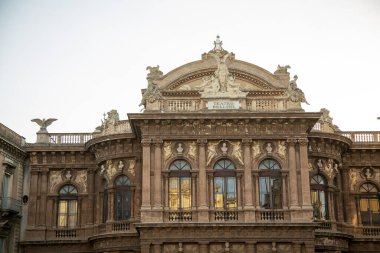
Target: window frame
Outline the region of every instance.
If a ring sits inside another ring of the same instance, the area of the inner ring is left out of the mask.
[[[236,169],[236,165],[232,160],[225,158],[215,161],[213,168],[213,188],[214,208],[218,210],[236,210],[238,207],[238,195]],[[217,180],[222,183],[221,187],[222,191],[220,192],[217,186]],[[223,205],[219,205],[219,201],[220,199]]]
[[[258,167],[259,173],[258,181],[259,189],[259,203],[261,208],[268,210],[274,210],[283,209],[284,202],[283,197],[283,187],[281,165],[277,160],[270,158],[265,158],[260,162]],[[279,189],[275,189],[279,194],[276,194],[272,189],[277,181],[279,184]],[[265,192],[262,191],[264,182],[265,184]],[[276,199],[279,199],[279,203],[280,204],[276,203]],[[268,195],[269,202],[265,200]],[[269,182],[270,188],[267,187]],[[268,207],[264,206],[269,203]],[[268,162],[270,164],[265,164]],[[263,197],[264,195],[264,199],[263,201]]]
[[[168,191],[168,202],[169,210],[174,211],[186,211],[191,210],[192,206],[192,185],[191,170],[191,166],[189,162],[184,159],[176,159],[171,163],[169,167],[168,182],[169,186]],[[175,206],[171,204],[172,201],[171,196],[177,196],[177,202]],[[177,186],[175,190],[174,186],[172,189],[172,181],[173,180],[177,179]],[[188,195],[188,204],[187,207],[184,203],[185,195]],[[184,189],[186,183],[188,185],[188,189]]]
[[[132,188],[132,183],[129,177],[125,175],[119,175],[119,176],[115,178],[114,185],[114,210],[113,214],[114,218],[115,221],[128,220],[132,218],[133,216],[132,209],[133,211],[133,196],[134,196]],[[119,197],[120,197],[121,202],[117,202]],[[123,179],[127,179],[123,181],[118,181]],[[119,208],[121,209],[119,214]]]
[[[78,192],[77,188],[73,185],[71,184],[67,184],[62,186],[58,192],[57,218],[57,227],[60,228],[74,228],[78,226]],[[62,211],[62,209],[64,202],[66,207],[64,211]],[[73,205],[74,207],[74,212],[69,211]],[[70,222],[70,218],[74,218],[74,222],[72,223]],[[60,220],[62,216],[63,220]],[[69,190],[64,190],[66,189],[71,189]],[[61,222],[64,221],[63,223]]]

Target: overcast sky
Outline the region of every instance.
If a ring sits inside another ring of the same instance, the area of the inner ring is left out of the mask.
[[[216,35],[220,34],[224,49],[234,52],[237,59],[252,63],[273,72],[278,64],[291,66],[291,75],[298,74],[298,87],[303,90],[310,105],[302,105],[306,111],[318,111],[322,108],[328,108],[335,124],[345,131],[380,131],[380,121],[376,119],[380,114],[380,0],[292,1],[246,1],[230,0],[208,1],[203,0],[179,1],[137,1],[105,0],[101,1],[55,0],[28,0],[22,1],[0,0],[0,121],[7,126],[26,138],[27,142],[35,142],[38,126],[30,119],[51,117],[59,119],[48,128],[49,132],[91,132],[99,125],[104,113],[113,109],[118,110],[121,119],[126,119],[129,112],[135,113],[140,111],[141,89],[146,87],[146,67],[158,65],[164,73],[189,62],[201,59],[201,54],[212,49]]]

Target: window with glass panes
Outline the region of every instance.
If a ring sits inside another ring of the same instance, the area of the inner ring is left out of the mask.
[[[131,184],[130,180],[127,176],[123,175],[116,178],[115,183],[115,220],[126,220],[130,218],[131,216],[131,198],[132,200]]]
[[[260,207],[267,209],[282,209],[282,190],[281,173],[281,169],[280,165],[276,160],[270,159],[264,159],[259,165],[259,180],[260,202]]]
[[[191,176],[190,172],[191,168],[190,164],[185,160],[175,160],[169,167],[169,206],[170,210],[189,210],[191,207]]]
[[[222,159],[217,162],[214,166],[214,204],[215,208],[220,209],[233,209],[237,208],[237,201],[236,180],[236,176],[235,167],[234,163],[230,160],[226,159]]]
[[[313,208],[313,215],[314,219],[328,219],[327,203],[326,192],[327,185],[326,185],[324,177],[320,175],[314,175],[311,179],[311,201]]]
[[[380,225],[380,211],[379,202],[378,191],[377,187],[373,184],[371,183],[364,183],[360,188],[360,207],[361,221],[362,225],[369,226],[376,226]]]
[[[76,226],[77,224],[77,213],[78,209],[77,200],[77,189],[72,185],[66,185],[61,188],[59,192],[58,213],[58,227],[67,227],[71,228]]]

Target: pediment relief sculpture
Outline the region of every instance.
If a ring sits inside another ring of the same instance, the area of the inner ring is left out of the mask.
[[[147,89],[143,92],[143,96],[141,102],[139,106],[143,106],[146,107],[146,103],[147,101],[151,103],[152,103],[156,100],[162,98],[161,92],[159,91],[158,86],[156,83],[156,80],[160,79],[163,75],[162,71],[159,70],[159,65],[155,66],[157,67],[153,67],[149,66],[145,69],[150,71],[149,72],[147,76],[148,84],[148,85]]]

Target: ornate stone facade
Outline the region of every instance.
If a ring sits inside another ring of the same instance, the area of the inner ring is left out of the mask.
[[[218,37],[211,51],[202,55],[202,59],[182,66],[164,75],[158,67],[148,67],[148,87],[142,91],[143,113],[128,114],[128,120],[120,120],[115,109],[109,112],[94,133],[72,135],[43,132],[38,142],[25,147],[29,157],[31,174],[26,232],[21,245],[26,253],[54,251],[63,248],[68,252],[139,252],[146,253],[197,252],[201,253],[234,252],[293,252],[297,253],[326,252],[380,252],[380,221],[377,216],[378,195],[380,187],[380,133],[351,133],[338,131],[326,109],[316,112],[305,112],[300,105],[307,101],[297,82],[297,75],[290,81],[289,66],[279,66],[273,74],[255,65],[235,59],[235,54],[224,49]],[[360,248],[366,241],[368,248]]]

